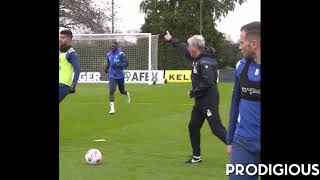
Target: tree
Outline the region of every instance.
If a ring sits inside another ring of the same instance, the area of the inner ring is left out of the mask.
[[[140,5],[140,10],[146,15],[145,19],[145,23],[141,28],[141,32],[150,32],[154,34],[163,34],[167,29],[175,37],[179,38],[182,41],[186,41],[191,36],[195,34],[199,34],[200,1],[190,0],[144,0]],[[203,14],[202,12],[203,20],[203,27],[202,34],[206,41],[206,45],[216,48],[218,50],[223,47],[224,40],[225,36],[215,29],[216,23],[214,23],[222,18],[220,17],[226,16],[229,11],[232,11],[237,3],[242,4],[247,0],[203,0]],[[190,67],[190,64],[185,61],[176,61],[177,58],[181,59],[181,56],[177,54],[176,50],[169,46],[163,41],[159,41],[159,67],[163,68],[178,69],[185,69]],[[162,57],[168,57],[163,60]],[[160,54],[162,53],[168,53],[166,54]]]
[[[92,2],[94,0],[59,0],[59,26],[62,27],[68,28],[87,33],[99,33],[110,32],[110,29],[106,25],[105,21],[110,21],[111,15],[107,17],[106,12],[111,8],[108,5],[107,8],[103,8],[99,7]]]
[[[219,45],[219,50],[217,54],[219,58],[218,59],[219,68],[223,68],[230,67],[235,68],[237,61],[239,61],[240,60],[242,56],[239,49],[239,43],[236,43],[231,40],[227,37],[225,41]]]

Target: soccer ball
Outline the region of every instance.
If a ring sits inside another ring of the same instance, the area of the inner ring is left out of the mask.
[[[87,163],[92,165],[101,164],[102,160],[102,156],[101,152],[97,149],[90,149],[90,151],[89,149],[85,155],[85,159]]]

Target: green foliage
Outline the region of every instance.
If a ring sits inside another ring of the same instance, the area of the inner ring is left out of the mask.
[[[231,41],[227,40],[226,39],[223,43],[219,44],[217,55],[218,56],[218,60],[219,68],[223,68],[230,67],[235,68],[236,63],[242,58],[242,56],[239,49],[239,43],[235,43]]]
[[[186,41],[191,36],[195,34],[199,34],[200,14],[200,1],[190,0],[144,0],[140,5],[140,9],[146,16],[145,23],[141,28],[141,32],[150,32],[153,34],[164,34],[167,29],[171,34],[182,41]],[[218,52],[222,50],[222,48],[229,47],[229,45],[223,45],[226,43],[224,35],[215,29],[216,21],[221,19],[221,17],[226,16],[229,11],[233,11],[237,3],[242,4],[247,0],[203,0],[203,24],[202,34],[206,41],[206,45],[216,48]],[[159,42],[159,68],[174,69],[186,69],[190,68],[190,63],[178,59],[183,59],[174,48],[165,43],[162,36],[160,36],[161,40]],[[223,58],[218,57],[220,61],[227,57],[233,57],[237,56],[233,54],[227,55],[226,52],[219,54],[224,54]],[[222,66],[230,65],[231,60],[221,63]],[[237,53],[234,49],[229,51],[233,53]]]

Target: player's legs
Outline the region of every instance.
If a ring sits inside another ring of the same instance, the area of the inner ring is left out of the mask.
[[[59,103],[62,102],[63,99],[68,95],[70,88],[69,86],[59,83]]]
[[[124,78],[120,79],[116,79],[120,93],[124,95],[127,95],[127,91],[125,89]]]
[[[114,96],[117,84],[116,80],[111,78],[109,80],[109,100],[110,102],[114,102]]]
[[[218,107],[211,106],[211,107],[203,109],[204,113],[206,113],[206,117],[209,125],[213,134],[219,138],[220,140],[226,144],[226,135],[227,133],[225,128],[222,124],[219,112]]]
[[[245,139],[240,139],[235,137],[232,144],[232,149],[229,163],[234,165],[239,164],[243,164],[245,169],[247,164],[255,164],[257,167],[260,162],[260,142],[244,140]],[[258,180],[258,175],[252,176],[248,175],[244,170],[243,174],[245,175],[236,175],[236,173],[235,172],[229,175],[229,180]],[[250,168],[249,167],[249,171],[252,172],[255,170]]]
[[[129,92],[125,90],[125,82],[123,77],[122,79],[118,79],[116,80],[117,82],[120,93],[127,96],[127,102],[130,103],[130,96]]]
[[[199,157],[201,156],[200,143],[200,131],[202,126],[204,122],[205,116],[201,113],[201,109],[199,107],[195,106],[194,105],[191,115],[191,117],[188,128],[189,128],[189,133],[192,147],[193,151],[193,156]]]
[[[110,108],[110,112],[109,112],[110,114],[115,113],[114,100],[114,96],[117,84],[116,80],[111,78],[109,80],[109,96]]]

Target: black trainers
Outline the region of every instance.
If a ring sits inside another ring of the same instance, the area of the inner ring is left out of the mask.
[[[184,162],[187,163],[199,163],[203,160],[201,160],[201,156],[197,157],[193,156],[193,157],[190,158],[192,159],[188,159],[187,161]]]

